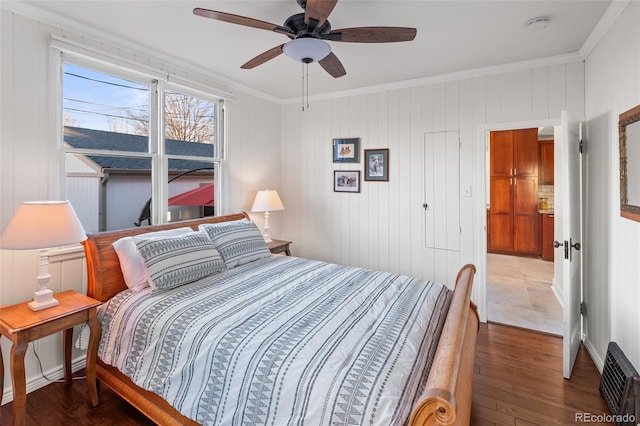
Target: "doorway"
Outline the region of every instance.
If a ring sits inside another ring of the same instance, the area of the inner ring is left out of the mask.
[[[486,301],[488,321],[510,325],[561,336],[563,332],[563,313],[559,294],[554,290],[553,233],[553,202],[554,186],[553,176],[554,164],[553,155],[546,157],[546,153],[553,152],[554,126],[533,127],[493,130],[488,132],[486,156],[487,173],[486,180],[487,231],[486,258]]]

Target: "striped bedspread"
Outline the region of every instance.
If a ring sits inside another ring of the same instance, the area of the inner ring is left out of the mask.
[[[415,400],[423,389],[452,293],[441,284],[416,280],[405,276],[331,264],[300,258],[274,255],[171,290],[153,294],[148,289],[138,292],[124,291],[102,306],[99,315],[102,325],[102,335],[98,355],[101,360],[116,367],[139,386],[160,395],[186,416],[206,425],[400,425],[406,422]]]

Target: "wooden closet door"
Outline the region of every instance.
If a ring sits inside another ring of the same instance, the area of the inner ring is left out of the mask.
[[[538,131],[535,127],[531,129],[526,129],[513,131],[514,158],[513,162],[514,170],[514,176],[537,176],[538,174],[539,155],[538,150],[538,142],[537,137]]]
[[[492,176],[490,180],[491,189],[490,196],[489,232],[488,249],[492,251],[505,252],[513,252],[514,248],[513,238],[514,234],[514,225],[512,207],[512,201],[511,186],[512,178],[508,177]]]
[[[490,176],[510,176],[513,174],[514,162],[514,156],[513,131],[493,131],[490,135]]]
[[[514,252],[522,254],[540,254],[540,218],[538,210],[538,175],[539,163],[538,128],[531,128],[514,131],[514,184],[513,188],[514,198],[513,212],[514,216]]]
[[[522,254],[540,254],[540,219],[537,202],[538,194],[538,178],[535,174],[534,176],[518,177],[514,178],[513,192],[514,196],[513,227],[513,251]]]
[[[540,219],[538,211],[538,170],[539,159],[537,135],[537,128],[490,132],[490,199],[488,247],[488,251],[523,254],[540,254]]]

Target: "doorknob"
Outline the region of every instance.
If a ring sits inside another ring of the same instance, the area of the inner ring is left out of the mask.
[[[554,248],[558,248],[562,246],[564,247],[564,257],[565,259],[569,259],[569,254],[570,256],[569,249],[569,242],[565,240],[563,243],[562,243],[558,241],[554,241],[553,246],[554,244]]]
[[[558,248],[562,246],[564,247],[564,258],[567,259],[571,260],[571,255],[570,248],[573,248],[578,251],[581,249],[581,244],[577,242],[578,243],[573,243],[565,240],[563,244],[558,241],[554,241],[553,246],[554,244],[554,248]]]

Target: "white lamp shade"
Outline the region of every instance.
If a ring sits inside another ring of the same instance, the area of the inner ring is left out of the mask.
[[[287,42],[283,47],[283,52],[289,57],[301,63],[305,59],[309,59],[313,62],[319,61],[325,58],[331,51],[329,44],[321,40],[313,38],[299,38]]]
[[[252,211],[257,212],[276,211],[280,210],[284,210],[284,206],[276,190],[263,190],[258,192],[255,199],[252,207]]]
[[[67,201],[36,201],[21,203],[2,235],[0,242],[0,246],[4,249],[23,250],[49,248],[78,243],[87,239],[86,234],[71,204]]]

